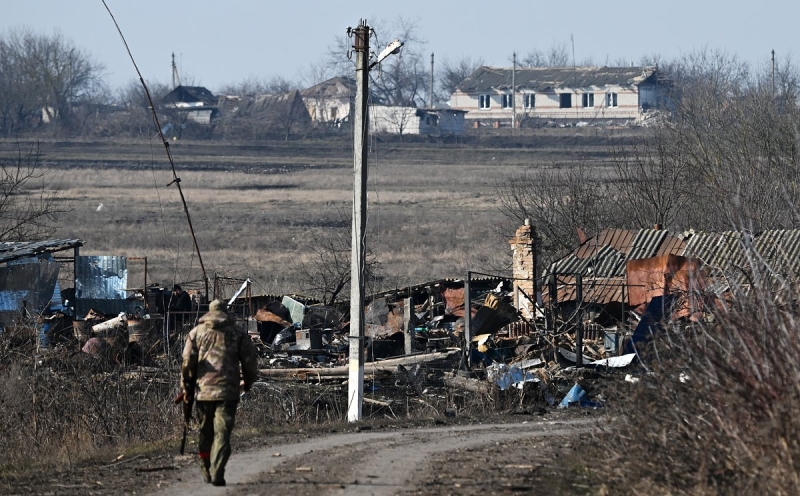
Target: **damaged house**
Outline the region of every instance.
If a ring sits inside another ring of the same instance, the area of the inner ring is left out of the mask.
[[[665,82],[661,80],[656,67],[563,67],[501,68],[484,66],[479,68],[458,85],[450,100],[451,108],[465,111],[467,124],[474,127],[482,125],[509,126],[514,115],[518,124],[523,120],[548,121],[563,123],[610,121],[616,123],[640,121],[649,109],[658,107],[663,103]]]
[[[211,124],[212,119],[218,116],[218,111],[217,107],[218,99],[211,91],[204,87],[198,86],[187,86],[179,85],[161,99],[161,103],[163,107],[177,113],[181,118],[177,120],[182,123],[190,122],[207,125]]]
[[[535,273],[535,248],[530,225],[520,227],[510,242],[514,256],[515,303],[526,318],[536,318],[537,309],[545,309],[549,328],[564,323],[580,324],[585,337],[600,340],[611,354],[620,353],[624,339],[629,338],[643,317],[652,311],[653,302],[670,309],[669,318],[699,318],[709,298],[727,298],[735,290],[745,289],[749,283],[748,261],[756,252],[761,261],[790,275],[800,270],[800,230],[771,230],[755,233],[737,231],[717,232],[673,232],[657,228],[633,230],[609,228],[584,241],[569,254],[549,265],[540,278]]]

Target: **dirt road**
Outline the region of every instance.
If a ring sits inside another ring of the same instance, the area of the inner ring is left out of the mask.
[[[228,488],[218,488],[202,483],[196,466],[184,469],[169,481],[164,481],[155,495],[174,494],[212,495],[231,493],[252,495],[290,493],[297,496],[331,494],[368,495],[421,494],[487,494],[486,485],[499,490],[534,490],[536,475],[550,461],[537,446],[556,445],[561,453],[578,435],[592,431],[596,419],[570,419],[558,421],[531,421],[516,423],[455,426],[400,430],[389,432],[352,432],[313,438],[306,441],[235,453],[231,458],[226,476]],[[542,489],[552,488],[552,481],[544,480]]]

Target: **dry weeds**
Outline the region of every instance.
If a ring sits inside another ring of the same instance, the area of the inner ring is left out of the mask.
[[[336,141],[251,146],[226,143],[178,142],[172,148],[207,273],[254,279],[256,293],[303,292],[293,274],[313,254],[307,245],[316,236],[348,232],[352,193],[352,160],[348,146]],[[446,277],[463,277],[467,270],[504,271],[508,265],[507,229],[499,225],[494,192],[495,184],[518,169],[542,163],[532,147],[506,149],[470,146],[374,143],[370,161],[368,243],[380,260],[383,278],[392,288]],[[202,280],[180,199],[174,186],[165,186],[173,179],[162,151],[152,143],[127,142],[123,143],[54,143],[45,148],[49,173],[58,176],[59,194],[72,206],[72,213],[59,219],[59,236],[86,240],[82,254],[113,254],[148,258],[149,280],[164,284]]]

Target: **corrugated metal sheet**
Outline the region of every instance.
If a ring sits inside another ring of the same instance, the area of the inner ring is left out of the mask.
[[[574,253],[578,258],[584,258],[594,255],[601,248],[607,246],[611,247],[623,253],[628,253],[629,250],[635,236],[635,233],[625,229],[610,228],[612,229],[605,229],[598,235],[588,240],[576,249]]]
[[[132,310],[131,305],[126,299],[128,295],[126,291],[128,274],[126,257],[118,256],[81,256],[76,259],[75,266],[76,278],[75,282],[76,296],[76,311],[78,316],[82,317],[92,308],[107,314],[112,314]]]
[[[668,255],[670,254],[675,255],[679,255],[684,252],[687,244],[685,240],[675,235],[670,235],[663,240],[655,256]]]
[[[660,246],[664,240],[670,233],[664,230],[642,229],[636,235],[627,256],[627,260],[635,260],[649,258],[656,255]]]
[[[582,298],[584,302],[600,304],[607,304],[616,301],[621,301],[624,295],[625,287],[625,280],[618,278],[584,278],[582,282]],[[577,301],[577,285],[575,276],[559,276],[557,283],[557,295],[556,297],[558,302]],[[548,305],[550,301],[550,289],[544,288],[542,298],[544,304]]]
[[[62,240],[51,240],[32,242],[4,242],[0,243],[0,263],[4,263],[23,258],[28,258],[37,256],[41,254],[57,252],[83,246],[83,241],[78,239],[64,239]]]
[[[31,297],[31,290],[4,290],[0,292],[0,312],[18,312],[22,310],[22,301],[30,301]]]
[[[39,257],[12,260],[0,268],[0,318],[4,325],[10,325],[19,315],[24,307],[30,315],[36,315],[46,309],[53,295],[59,274],[60,264],[53,260],[49,254],[45,254]]]

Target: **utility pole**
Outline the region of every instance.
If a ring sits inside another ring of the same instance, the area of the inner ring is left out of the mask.
[[[369,40],[370,29],[365,20],[361,20],[357,28],[351,31],[354,39],[353,52],[356,59],[356,89],[354,119],[354,187],[351,242],[351,288],[348,395],[348,421],[353,422],[361,420],[362,410],[364,367],[364,349],[365,263],[366,248],[365,243],[367,176],[367,117]]]
[[[772,97],[774,100],[775,94],[775,52],[774,48],[771,52],[771,67],[772,89]]]
[[[356,29],[347,28],[347,34],[354,39],[353,51],[356,58],[356,92],[354,106],[354,186],[351,241],[351,287],[348,396],[348,421],[353,422],[361,420],[362,412],[364,378],[365,294],[366,253],[365,238],[366,222],[367,172],[368,93],[369,71],[391,55],[399,53],[404,43],[398,39],[393,40],[379,53],[373,63],[369,63],[370,53],[369,41],[371,29],[363,18]]]
[[[174,89],[181,85],[178,70],[175,61],[175,55],[172,51],[172,61],[171,65],[172,71],[172,85]]]
[[[512,135],[514,130],[516,127],[516,86],[515,82],[516,68],[516,52],[513,52],[512,59],[512,100],[511,104],[512,108]]]
[[[431,61],[430,80],[429,103],[429,108],[433,110],[434,104],[434,65],[434,54],[432,51],[431,56]]]

